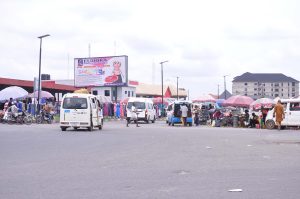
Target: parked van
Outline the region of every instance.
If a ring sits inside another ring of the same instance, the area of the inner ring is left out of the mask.
[[[284,107],[285,117],[282,122],[281,125],[284,126],[300,126],[300,99],[282,99],[281,102]],[[266,119],[266,126],[268,129],[272,129],[275,127],[276,123],[276,118],[273,118],[273,116],[274,108],[268,112]]]
[[[132,106],[134,106],[135,107],[137,112],[138,112],[137,119],[139,121],[144,121],[148,124],[151,120],[153,124],[154,123],[156,119],[156,115],[152,100],[147,98],[129,98],[129,99],[126,106],[127,120],[131,120],[129,119],[136,113],[132,113],[131,110]]]
[[[103,119],[100,103],[96,96],[90,94],[72,93],[68,93],[63,96],[61,108],[60,113],[60,127],[63,132],[69,127],[73,127],[75,130],[79,128],[86,128],[90,131],[92,131],[94,127],[99,127],[97,128],[102,129],[103,125]]]

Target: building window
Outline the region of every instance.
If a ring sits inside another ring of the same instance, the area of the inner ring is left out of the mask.
[[[105,90],[104,93],[105,96],[110,96],[110,90]]]
[[[243,84],[246,86],[249,84],[245,83]]]
[[[273,83],[271,83],[271,86],[273,86]]]
[[[245,93],[244,96],[247,96],[247,93]]]
[[[254,85],[257,85],[259,83],[254,83]]]
[[[258,88],[254,88],[254,91],[258,90],[256,89]]]
[[[247,88],[245,88],[244,91],[247,91]]]
[[[295,93],[292,93],[292,97],[295,97]]]
[[[282,96],[283,98],[283,94],[281,94]]]
[[[274,86],[277,87],[279,86],[279,83],[275,83]]]
[[[283,83],[281,83],[281,86],[283,86]]]
[[[92,93],[94,95],[98,95],[98,91],[97,90],[93,90]]]
[[[134,92],[132,90],[132,96],[134,96]]]
[[[289,82],[288,85],[289,87]]]
[[[295,82],[292,82],[292,86],[295,86]]]
[[[127,91],[125,91],[125,94],[127,94]]]
[[[278,97],[280,95],[276,94],[275,93],[275,97]]]
[[[279,89],[275,89],[275,92],[279,92]]]

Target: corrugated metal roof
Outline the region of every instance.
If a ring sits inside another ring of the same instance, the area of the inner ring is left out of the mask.
[[[299,81],[293,78],[287,76],[281,73],[251,73],[247,72],[243,74],[234,78],[235,79],[231,82],[299,82]]]

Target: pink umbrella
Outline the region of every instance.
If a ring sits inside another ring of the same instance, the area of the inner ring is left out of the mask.
[[[216,102],[216,99],[210,95],[203,95],[199,97],[191,101],[194,102]]]
[[[251,103],[250,106],[251,108],[256,109],[267,108],[271,108],[275,105],[275,101],[273,99],[267,98],[262,98],[258,99]]]
[[[120,103],[121,104],[127,104],[129,99],[130,98],[125,98],[121,100]]]
[[[250,105],[254,100],[250,97],[246,96],[236,95],[237,96],[233,96],[229,98],[223,102],[223,106],[227,106],[242,107],[248,108]]]
[[[161,104],[162,102],[162,98],[160,97],[155,97],[157,98],[153,98],[152,100],[154,104]],[[166,105],[170,104],[169,103],[167,98],[164,98],[164,104]]]
[[[54,98],[54,96],[50,93],[46,91],[41,91],[40,94],[40,98]],[[34,98],[38,98],[38,91],[35,91],[35,92],[28,95],[28,97]]]

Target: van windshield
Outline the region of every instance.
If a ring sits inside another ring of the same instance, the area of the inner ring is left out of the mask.
[[[86,109],[88,108],[87,99],[85,98],[65,98],[63,102],[63,109]]]
[[[133,108],[132,107],[133,104],[135,108],[138,109],[145,109],[145,103],[143,102],[128,102],[127,107],[129,109]]]

